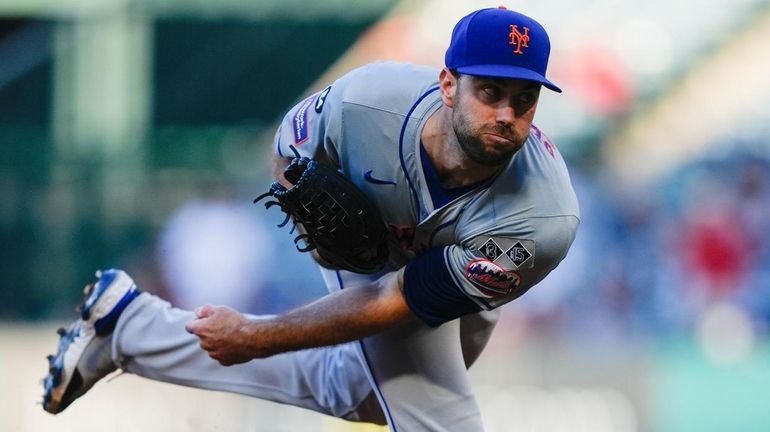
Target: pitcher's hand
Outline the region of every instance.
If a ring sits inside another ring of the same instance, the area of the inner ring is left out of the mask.
[[[251,346],[250,327],[253,322],[239,312],[228,307],[206,305],[195,310],[197,318],[188,322],[185,327],[187,331],[199,337],[201,348],[208,352],[209,356],[226,366],[247,362],[255,358],[267,356],[263,354],[260,355],[258,347]]]

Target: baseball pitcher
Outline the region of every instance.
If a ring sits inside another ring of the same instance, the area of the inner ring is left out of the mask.
[[[286,211],[286,225],[295,225],[297,249],[315,254],[330,294],[314,302],[278,316],[246,316],[230,308],[204,306],[192,312],[176,309],[160,298],[140,291],[127,274],[117,269],[99,273],[97,282],[88,287],[80,318],[64,331],[45,382],[44,409],[58,414],[106,374],[118,368],[147,378],[195,387],[233,392],[305,408],[346,419],[386,424],[394,431],[482,431],[484,425],[466,372],[481,353],[499,316],[500,307],[526,293],[559,264],[569,250],[579,222],[578,206],[564,161],[555,145],[533,123],[541,88],[561,92],[545,75],[551,46],[545,29],[530,17],[502,8],[476,10],[456,23],[442,70],[412,65],[378,62],[353,70],[321,91],[301,101],[286,114],[275,137],[274,172],[277,180],[257,199],[272,211]]]

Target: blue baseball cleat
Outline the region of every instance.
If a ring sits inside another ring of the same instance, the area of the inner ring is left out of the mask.
[[[69,406],[72,402],[90,389],[97,381],[117,369],[111,357],[112,332],[121,313],[130,302],[140,294],[131,277],[121,270],[110,269],[96,274],[98,281],[84,288],[85,299],[80,309],[80,317],[71,324],[68,329],[60,328],[58,332],[60,339],[56,355],[48,356],[49,371],[44,380],[43,408],[50,413],[57,414]]]

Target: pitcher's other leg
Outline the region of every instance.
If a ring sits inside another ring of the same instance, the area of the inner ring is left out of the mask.
[[[439,343],[438,350],[431,344],[446,337],[453,337],[454,329],[444,329],[449,335],[438,335],[436,331],[425,328],[412,332],[406,328],[384,337],[379,343],[392,344],[383,339],[387,337],[406,342],[410,345],[417,346],[420,350],[407,349],[410,358],[442,358],[442,366],[438,369],[428,366],[427,371],[420,374],[422,383],[416,382],[410,386],[427,393],[415,398],[418,402],[409,402],[404,393],[411,397],[419,394],[397,379],[387,380],[379,389],[381,395],[395,395],[385,397],[385,405],[389,411],[410,412],[411,419],[403,419],[404,415],[396,413],[395,430],[410,430],[417,428],[434,431],[451,430],[483,431],[479,411],[474,398],[469,389],[458,392],[456,388],[467,389],[467,375],[461,371],[457,362],[451,368],[443,359],[450,358],[456,354],[450,344]],[[459,324],[459,335],[463,357],[463,363],[466,370],[477,360],[488,342],[500,316],[500,309],[465,316],[454,322]],[[384,367],[378,367],[379,373],[371,378],[404,375],[396,371],[388,370]],[[421,333],[433,333],[431,343],[421,343]],[[454,390],[447,392],[442,383],[452,382]],[[377,341],[366,341],[373,346],[370,350],[376,350]],[[439,390],[431,389],[434,385],[440,385]],[[393,370],[404,366],[396,364]],[[408,334],[405,338],[400,332]],[[422,409],[428,405],[432,406],[427,409]],[[398,426],[402,422],[407,426]],[[365,345],[360,352],[364,353]],[[436,418],[444,420],[435,421]]]
[[[402,326],[368,338],[358,343],[362,360],[366,365],[371,381],[391,429],[398,432],[429,431],[475,432],[483,430],[480,413],[470,385],[460,340],[460,320],[455,320],[433,329],[419,323]],[[326,282],[337,280],[339,289],[350,289],[363,282],[364,277],[346,272],[323,271]]]
[[[382,415],[367,397],[372,390],[353,344],[293,352],[226,367],[212,359],[200,348],[198,338],[184,330],[185,323],[195,316],[192,312],[173,308],[168,302],[144,292],[123,312],[117,324],[113,338],[113,358],[121,368],[131,373],[156,380],[205,389],[227,391],[305,408],[346,419],[384,423]]]
[[[460,344],[459,321],[455,320],[433,329],[420,324],[401,327],[364,340],[359,345],[384,411],[393,431],[435,431],[470,432],[483,431],[480,412],[470,385]]]

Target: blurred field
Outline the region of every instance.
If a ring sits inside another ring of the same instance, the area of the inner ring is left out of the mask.
[[[579,432],[650,432],[761,431],[770,428],[770,413],[767,403],[770,391],[770,350],[762,343],[742,361],[720,366],[707,359],[696,346],[683,341],[658,347],[625,344],[601,345],[593,343],[588,349],[576,349],[566,342],[538,341],[537,337],[525,336],[509,322],[507,329],[496,332],[489,348],[472,370],[473,381],[488,431]],[[271,432],[298,431],[383,432],[386,428],[349,423],[304,410],[240,396],[195,389],[155,382],[126,374],[101,382],[63,413],[55,416],[45,413],[39,404],[42,392],[40,381],[46,369],[46,356],[56,345],[55,325],[24,325],[5,322],[0,329],[0,432],[70,431],[85,432],[109,430],[119,432],[150,431],[240,431]]]
[[[235,395],[189,388],[156,382],[126,374],[99,382],[91,391],[61,414],[55,416],[45,413],[39,404],[42,392],[40,381],[47,366],[45,357],[56,345],[55,325],[37,325],[5,324],[0,332],[2,342],[0,386],[4,389],[0,406],[1,430],[17,432],[48,431],[161,431],[319,431],[365,432],[387,430],[371,425],[359,425],[341,421],[305,410]],[[637,419],[630,401],[620,391],[600,386],[601,379],[619,379],[622,371],[601,368],[599,375],[579,377],[575,369],[586,370],[586,366],[577,364],[570,368],[553,366],[567,362],[568,356],[553,356],[549,362],[543,361],[547,354],[542,348],[505,359],[506,344],[499,340],[491,348],[492,354],[482,358],[474,368],[474,378],[487,423],[490,431],[523,430],[563,431],[577,418],[586,425],[582,430],[598,432],[638,431]],[[640,375],[632,376],[623,386],[634,394],[641,384]],[[560,412],[561,421],[544,420]],[[582,412],[569,413],[578,407]]]

